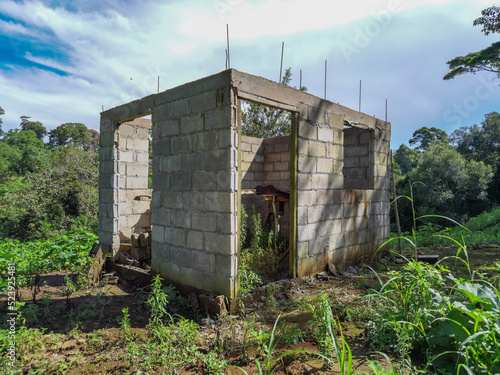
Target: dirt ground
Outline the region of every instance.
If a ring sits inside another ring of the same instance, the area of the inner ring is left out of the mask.
[[[39,337],[31,338],[23,359],[23,373],[117,374],[152,374],[156,372],[141,372],[130,366],[126,359],[127,349],[119,329],[123,308],[128,308],[132,330],[136,338],[146,337],[149,333],[147,326],[149,319],[149,308],[145,303],[151,290],[149,286],[141,287],[121,279],[114,285],[104,282],[100,286],[77,291],[70,294],[64,292],[67,276],[76,282],[78,276],[65,272],[55,272],[40,277],[35,297],[33,288],[23,288],[18,291],[18,301],[24,302],[23,313],[27,327],[40,330]],[[207,352],[223,338],[229,343],[232,335],[238,335],[247,321],[269,333],[277,317],[281,314],[281,328],[293,325],[305,333],[309,332],[308,323],[312,316],[306,307],[307,303],[314,300],[321,292],[327,292],[331,297],[348,343],[351,349],[355,366],[359,372],[369,371],[367,358],[384,362],[384,358],[371,354],[362,323],[356,322],[357,318],[349,315],[365,315],[363,297],[371,287],[376,287],[376,279],[368,269],[354,268],[355,273],[346,273],[334,277],[326,275],[305,279],[302,284],[279,296],[269,296],[247,308],[249,313],[223,317],[210,317],[210,322],[217,318],[216,324],[204,324],[208,314],[183,303],[169,304],[169,314],[178,314],[199,324],[201,341],[200,352]],[[336,374],[340,372],[334,367],[325,371],[323,361],[304,354],[299,353],[285,357],[275,374]],[[249,374],[256,373],[255,358],[258,354],[252,346],[246,354],[230,348],[223,354],[234,365],[240,367]],[[304,335],[296,343],[279,345],[272,357],[293,350],[318,351],[316,338]],[[205,364],[199,361],[196,365],[188,365],[173,373],[190,374],[206,374]],[[244,374],[238,368],[227,368],[225,374]],[[0,300],[0,312],[4,317],[5,301]]]

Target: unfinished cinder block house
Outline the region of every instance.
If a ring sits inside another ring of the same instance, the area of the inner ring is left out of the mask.
[[[245,204],[247,211],[253,203],[259,210],[270,210],[257,189],[271,185],[288,196],[279,204],[281,233],[289,237],[290,276],[310,275],[324,270],[330,261],[340,270],[351,264],[372,259],[378,247],[389,237],[389,184],[388,163],[390,132],[389,123],[278,83],[230,69],[215,75],[128,103],[101,113],[99,242],[111,247],[116,259],[119,252],[130,249],[135,234],[151,232],[151,270],[169,281],[209,292],[219,292],[232,299],[237,294],[237,277],[240,236],[240,205]],[[289,111],[292,119],[291,135],[270,139],[260,139],[241,136],[241,100],[253,102]],[[152,187],[148,190],[149,138],[152,143]],[[151,120],[140,118],[151,114]]]

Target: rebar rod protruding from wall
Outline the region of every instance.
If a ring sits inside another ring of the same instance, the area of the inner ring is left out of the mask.
[[[324,98],[326,101],[327,89],[327,60],[325,60],[325,74],[324,91]]]
[[[283,40],[282,45],[281,57],[280,70],[280,74],[279,83],[282,83],[282,69],[283,63],[284,47],[284,42]]]
[[[360,80],[359,91],[359,107],[358,111],[361,112],[361,101],[362,85],[362,80]]]
[[[229,31],[228,24],[226,24],[227,36],[227,69],[230,69],[230,57],[229,40]]]

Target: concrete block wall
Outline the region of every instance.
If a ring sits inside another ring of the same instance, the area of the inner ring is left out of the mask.
[[[117,164],[119,177],[118,184],[118,220],[121,250],[128,250],[131,246],[131,235],[144,232],[151,230],[151,199],[147,199],[152,193],[148,186],[149,158],[149,135],[152,125],[151,120],[147,119],[135,119],[135,120],[118,125],[116,132],[117,136]]]
[[[242,189],[255,189],[256,186],[263,186],[272,185],[278,189],[289,192],[290,190],[290,136],[286,136],[264,139],[245,136],[241,136],[242,180]],[[261,195],[249,194],[242,194],[241,201],[245,207],[246,211],[249,216],[255,213],[260,213],[264,223],[269,213],[273,211],[271,203],[263,202]],[[283,237],[288,236],[290,217],[289,202],[284,202],[283,214],[280,220],[280,235]],[[279,209],[279,203],[276,203],[276,209]],[[256,212],[251,211],[253,206]]]
[[[153,109],[153,193],[152,270],[172,282],[211,292],[217,292],[232,297],[235,292],[237,265],[237,142],[237,132],[230,90],[226,87],[192,95],[159,105]]]
[[[297,136],[297,238],[296,250],[298,276],[310,275],[325,269],[334,251],[343,247],[343,232],[342,192],[344,179],[342,174],[343,160],[343,118],[314,107],[303,104],[299,108],[299,118]]]
[[[135,200],[140,195],[151,195],[151,191],[148,187],[149,143],[148,132],[151,127],[151,121],[147,119],[136,119],[132,121],[123,123],[117,123],[104,117],[101,121],[100,155],[99,204],[99,237],[101,242],[110,246],[113,250],[114,256],[121,248],[130,247],[132,233],[138,233],[150,227],[151,223],[151,209],[150,202]]]
[[[328,262],[334,263],[340,270],[352,264],[372,259],[379,246],[389,237],[389,178],[387,165],[389,149],[390,131],[382,129],[343,128],[343,117],[310,106],[302,105],[299,110],[297,149],[298,162],[297,177],[297,271],[299,276],[310,274],[324,270]]]

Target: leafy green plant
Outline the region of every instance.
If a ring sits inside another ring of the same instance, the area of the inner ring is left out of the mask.
[[[162,278],[158,275],[156,275],[153,281],[150,294],[146,304],[149,305],[151,311],[150,322],[151,326],[156,326],[162,323],[163,318],[168,314],[166,308],[168,301],[168,296],[164,292],[162,288]]]
[[[124,337],[124,341],[129,341],[133,338],[133,333],[131,329],[130,316],[129,317],[128,307],[122,309],[123,316],[119,319],[120,326],[119,331],[123,336]]]
[[[207,354],[203,357],[203,361],[206,367],[204,373],[207,375],[219,375],[224,374],[225,368],[229,365],[229,361],[223,359],[219,359],[218,354],[212,351]]]

